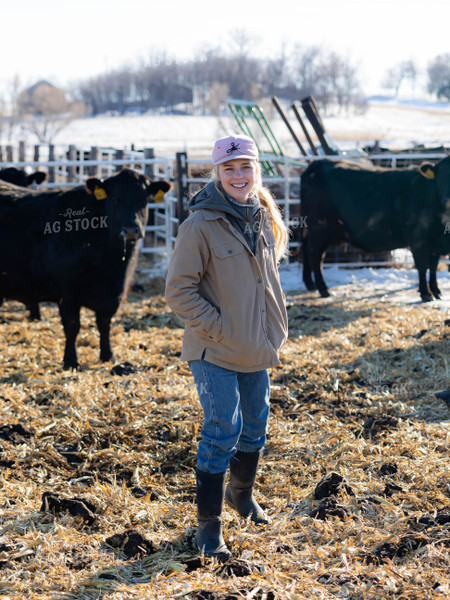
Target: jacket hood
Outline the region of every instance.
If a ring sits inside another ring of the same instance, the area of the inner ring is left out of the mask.
[[[215,182],[211,181],[204,188],[194,195],[189,203],[189,211],[195,211],[204,209],[211,210],[217,210],[231,215],[236,218],[244,220],[246,205],[243,205],[240,211],[240,207],[236,206],[229,202],[223,192],[216,187]]]

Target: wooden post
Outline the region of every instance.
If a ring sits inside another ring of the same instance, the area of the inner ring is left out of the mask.
[[[98,160],[98,147],[94,146],[92,146],[90,150],[90,154],[89,156],[90,160]],[[98,167],[93,165],[88,168],[88,172],[89,176],[97,176],[98,168]]]
[[[19,162],[25,162],[25,142],[23,141],[19,141],[19,153],[18,158]]]
[[[318,154],[317,150],[301,117],[298,106],[298,103],[294,102],[291,107],[293,110],[302,128],[304,134],[310,146],[313,153],[313,154],[317,156]]]
[[[11,145],[7,145],[6,148],[6,158],[7,162],[13,162],[13,150]]]
[[[67,177],[68,182],[73,182],[74,178],[74,167],[75,166],[69,165],[67,169]],[[75,159],[75,146],[73,145],[69,145],[68,151],[67,156],[68,154],[68,160],[71,161]]]
[[[48,149],[48,155],[49,161],[55,161],[55,148],[53,144],[49,144]],[[55,167],[50,165],[49,170],[49,183],[54,183],[55,181]]]
[[[187,218],[188,214],[189,188],[188,180],[188,171],[187,152],[178,152],[176,155],[177,187],[177,215],[180,224]]]
[[[0,162],[3,162],[3,148],[0,144]]]
[[[118,160],[122,160],[124,157],[124,151],[122,150],[116,150],[115,155],[115,159]],[[117,165],[116,168],[116,172],[118,172],[122,170],[124,166],[125,165]]]
[[[39,144],[36,144],[34,147],[34,162],[39,162],[40,148]]]
[[[151,180],[154,178],[154,166],[151,162],[151,164],[145,164],[144,169],[144,174],[148,176]],[[145,148],[144,151],[144,159],[152,159],[155,157],[153,148]]]
[[[286,114],[281,106],[277,97],[273,95],[272,101],[283,121],[286,125],[290,133],[298,147],[303,156],[307,156],[307,153],[304,148],[294,131],[290,124]]]
[[[326,155],[337,155],[338,151],[336,147],[332,147],[329,140],[319,114],[317,106],[311,95],[301,100],[302,107],[317,136]]]

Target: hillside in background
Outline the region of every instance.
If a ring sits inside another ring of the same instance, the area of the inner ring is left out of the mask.
[[[54,139],[54,143],[93,146],[130,147],[133,143],[136,148],[153,147],[157,154],[166,154],[185,150],[201,155],[208,155],[213,139],[238,130],[237,124],[232,117],[150,115],[117,117],[103,116],[73,120]],[[326,130],[333,140],[342,148],[360,147],[378,140],[382,146],[403,148],[420,143],[430,146],[437,145],[450,145],[450,105],[416,101],[403,101],[376,98],[369,100],[366,111],[362,114],[337,114],[323,117]],[[267,114],[267,118],[285,153],[294,156],[299,153],[286,126],[278,116]],[[299,138],[304,139],[299,125],[290,109],[288,113],[292,125]]]

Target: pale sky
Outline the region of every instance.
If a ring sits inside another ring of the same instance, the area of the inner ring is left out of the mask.
[[[320,45],[337,52],[359,66],[360,78],[367,93],[373,93],[387,69],[400,61],[414,59],[420,68],[425,70],[427,62],[439,54],[450,52],[450,0],[256,0],[229,0],[222,2],[210,0],[79,0],[72,2],[61,0],[6,0],[2,14],[0,87],[17,75],[25,86],[43,78],[60,85],[98,74],[162,51],[179,59],[191,59],[201,48],[221,45],[226,51],[234,31],[245,29],[254,40],[259,40],[256,50],[260,56],[278,55],[284,42],[288,51],[297,43],[307,46]]]

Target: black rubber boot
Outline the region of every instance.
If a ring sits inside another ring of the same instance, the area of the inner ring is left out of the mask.
[[[197,479],[197,494],[198,526],[195,537],[195,542],[199,550],[206,555],[215,557],[222,561],[226,561],[231,555],[226,545],[222,534],[221,521],[221,515],[223,506],[224,494],[224,485],[226,472],[215,474],[211,474],[197,469],[196,473]]]
[[[242,517],[246,518],[249,516],[254,523],[260,524],[269,522],[266,515],[253,496],[253,487],[255,482],[258,463],[259,461],[260,451],[249,453],[237,451],[230,461],[230,481],[226,489],[225,498],[228,504],[236,510]]]

